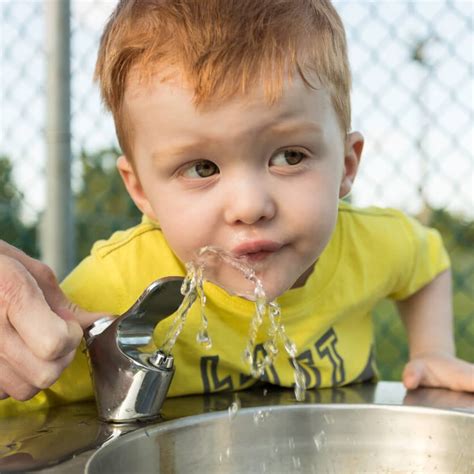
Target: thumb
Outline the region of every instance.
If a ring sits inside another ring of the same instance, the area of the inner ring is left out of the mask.
[[[419,387],[424,371],[424,365],[422,361],[418,360],[414,360],[407,363],[403,371],[402,377],[402,381],[405,387],[409,390],[413,390]]]
[[[74,320],[79,323],[79,324],[83,330],[90,326],[97,320],[105,316],[109,316],[109,314],[96,312],[91,312],[87,311],[72,303],[66,300],[67,305],[57,307],[52,309],[63,319],[66,320]],[[67,298],[64,296],[65,300]]]
[[[48,267],[42,264],[41,272],[37,271],[35,276],[44,296],[52,311],[66,321],[76,321],[83,330],[102,317],[106,316],[109,314],[98,312],[90,312],[80,307],[68,299],[62,290],[55,276]]]

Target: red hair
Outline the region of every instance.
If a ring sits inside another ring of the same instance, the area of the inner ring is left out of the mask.
[[[344,133],[350,130],[350,95],[351,79],[344,28],[341,19],[329,0],[120,0],[109,20],[102,35],[95,72],[104,102],[113,115],[120,144],[126,156],[131,158],[127,123],[123,108],[123,98],[132,69],[144,81],[162,69],[177,68],[194,91],[195,106],[201,106],[211,99],[224,101],[238,94],[244,94],[261,80],[268,100],[271,104],[281,95],[284,78],[299,74],[310,88],[310,74],[315,74],[319,80],[330,92],[333,105]]]

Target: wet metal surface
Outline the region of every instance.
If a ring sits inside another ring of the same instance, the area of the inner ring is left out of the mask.
[[[377,442],[394,435],[390,430],[407,430],[404,445],[410,448],[409,436],[426,433],[423,429],[431,425],[437,438],[424,437],[424,443],[429,449],[425,458],[450,450],[456,452],[459,460],[451,462],[460,465],[461,461],[474,472],[471,454],[463,450],[462,440],[466,432],[471,438],[463,444],[470,449],[474,435],[474,395],[439,389],[423,389],[407,392],[399,382],[381,382],[377,384],[363,384],[334,389],[311,390],[307,392],[305,404],[313,414],[302,416],[289,408],[301,409],[305,406],[295,401],[293,391],[267,387],[258,387],[253,390],[235,393],[223,393],[207,396],[192,396],[167,399],[163,406],[161,419],[145,425],[136,423],[122,426],[111,425],[98,420],[94,402],[59,407],[46,411],[39,411],[0,420],[0,472],[41,472],[51,474],[66,473],[71,474],[84,472],[85,464],[98,447],[116,438],[125,440],[125,434],[132,432],[130,436],[134,436],[145,426],[149,434],[164,427],[164,422],[174,421],[194,424],[195,438],[212,445],[220,440],[232,442],[225,447],[219,444],[221,450],[214,450],[214,461],[228,457],[232,460],[232,443],[244,428],[250,430],[281,429],[278,419],[287,419],[289,429],[307,429],[312,426],[311,436],[298,449],[304,449],[305,443],[314,451],[318,442],[323,446],[329,433],[324,416],[329,410],[345,404],[353,414],[340,417],[339,431],[353,437],[347,440],[345,451],[354,454],[363,452],[364,447],[356,436],[357,431],[367,427],[357,421],[357,413],[364,411],[376,425],[378,419],[371,414],[381,413],[382,418],[390,412],[390,423],[381,425],[387,431],[378,435]],[[221,439],[218,423],[208,418],[205,431],[201,431],[196,419],[189,418],[207,413],[219,417],[226,428]],[[440,408],[433,416],[424,411],[424,421],[418,426],[416,406]],[[400,443],[392,446],[392,456],[399,458],[406,457]],[[378,405],[406,408],[406,412],[389,411],[377,412]],[[259,452],[254,442],[245,456],[249,462],[255,459],[252,453]],[[237,400],[242,407],[233,418],[228,409]],[[280,418],[265,414],[270,410],[286,409]],[[282,438],[273,440],[274,447],[284,443]],[[258,424],[259,412],[263,412],[261,429]],[[297,455],[292,463],[303,463],[302,454],[299,461]],[[295,445],[299,443],[298,433],[293,434]],[[154,464],[148,472],[159,472]],[[344,435],[334,434],[339,443]],[[160,445],[154,444],[154,451],[161,451]],[[336,449],[331,444],[326,450]],[[297,468],[287,472],[299,472]],[[348,441],[359,442],[357,446]],[[207,444],[204,450],[212,449]],[[221,464],[221,473],[226,471]],[[251,413],[244,410],[256,409]],[[188,450],[196,442],[192,441]],[[199,467],[199,472],[207,472]],[[331,472],[330,464],[326,471]],[[256,415],[257,425],[253,422]]]
[[[197,471],[208,473],[277,473],[424,472],[470,472],[474,469],[472,446],[474,415],[425,408],[343,404],[315,405],[298,404],[292,405],[241,409],[234,415],[222,412],[194,416],[143,429],[126,435],[101,449],[91,458],[85,471],[89,474],[104,474],[122,472],[191,474]]]

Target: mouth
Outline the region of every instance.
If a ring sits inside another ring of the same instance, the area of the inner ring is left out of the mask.
[[[251,241],[245,242],[239,245],[232,250],[232,255],[237,258],[242,259],[249,262],[259,262],[264,260],[278,251],[284,246],[280,243],[271,241],[258,240],[260,241]]]

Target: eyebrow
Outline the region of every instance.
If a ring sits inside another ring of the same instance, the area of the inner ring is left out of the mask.
[[[276,122],[265,127],[265,131],[267,128],[278,132],[279,133],[288,133],[298,131],[306,131],[321,134],[322,132],[322,127],[316,123],[311,121],[293,120],[285,122]]]
[[[242,136],[250,132],[261,134],[271,132],[281,134],[286,134],[298,132],[309,132],[319,134],[323,133],[321,126],[314,122],[305,120],[288,120],[284,122],[280,120],[277,120],[264,124],[257,128],[243,131]],[[155,150],[152,154],[152,158],[155,159],[165,156],[177,156],[185,154],[207,145],[210,142],[216,142],[215,138],[211,136],[204,136],[188,142],[181,142],[162,149]]]

